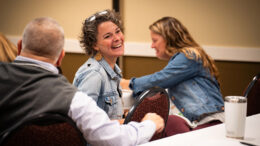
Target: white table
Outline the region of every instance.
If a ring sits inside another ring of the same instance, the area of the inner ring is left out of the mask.
[[[198,130],[185,133],[176,135],[158,140],[147,143],[142,145],[143,146],[246,146],[242,144],[241,145],[240,141],[248,142],[249,143],[260,146],[260,114],[258,114],[246,118],[246,120],[245,139],[243,140],[228,138],[225,136],[225,124],[221,124]]]

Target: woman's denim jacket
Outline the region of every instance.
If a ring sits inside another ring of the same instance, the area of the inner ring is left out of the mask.
[[[96,101],[98,106],[104,110],[108,115],[110,119],[121,119],[123,114],[123,109],[121,97],[121,89],[119,85],[121,77],[121,71],[117,64],[115,67],[114,71],[104,59],[98,61],[93,58],[89,58],[78,70],[76,73],[73,83],[77,88],[85,93]]]
[[[208,114],[213,113],[219,112],[223,111],[223,106],[224,102],[220,91],[219,85],[215,78],[211,76],[209,70],[204,68],[201,60],[189,59],[182,53],[176,53],[170,60],[165,68],[160,71],[153,74],[137,78],[132,78],[130,82],[130,88],[134,91],[134,95],[138,94],[141,92],[154,86],[159,86],[163,88],[167,88],[170,98],[176,106],[183,114],[187,118],[191,121],[198,121],[202,118]]]

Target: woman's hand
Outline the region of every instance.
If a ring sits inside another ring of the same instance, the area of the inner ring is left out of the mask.
[[[125,79],[121,79],[120,83],[120,87],[121,85],[122,89],[125,89],[130,90],[129,86],[130,80]]]

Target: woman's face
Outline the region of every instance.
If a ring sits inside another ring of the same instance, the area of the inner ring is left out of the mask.
[[[166,48],[166,42],[164,38],[160,35],[156,33],[155,34],[152,30],[151,32],[150,30],[151,36],[152,41],[151,48],[154,48],[155,49],[157,58],[161,59],[162,60],[168,60],[170,59],[170,55],[169,57],[165,52]]]
[[[95,47],[94,46],[95,50],[99,51],[108,62],[112,61],[114,62],[117,58],[118,57],[123,55],[124,53],[124,36],[121,30],[117,25],[110,21],[108,21],[100,24],[99,23],[98,30],[97,39],[97,43]]]

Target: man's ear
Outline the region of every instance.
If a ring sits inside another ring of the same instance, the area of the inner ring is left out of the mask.
[[[20,39],[17,43],[18,55],[20,55],[22,48],[22,40]]]
[[[56,66],[61,66],[62,61],[65,55],[65,52],[63,48],[62,52],[61,52],[59,57],[56,63]]]

